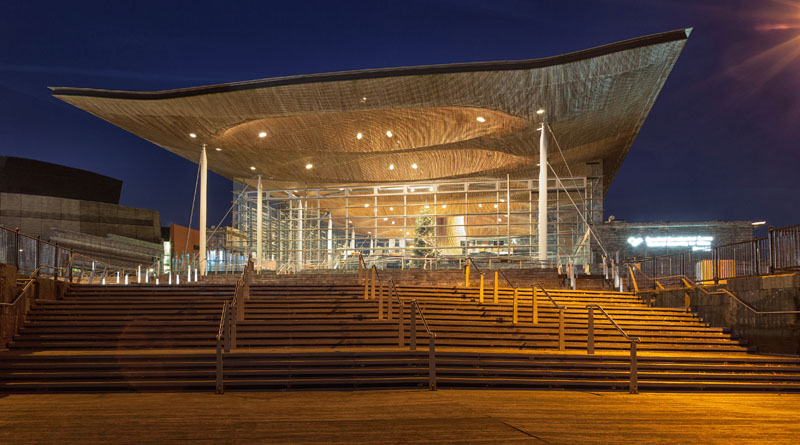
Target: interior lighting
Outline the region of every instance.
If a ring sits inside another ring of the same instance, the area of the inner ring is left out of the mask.
[[[255,169],[256,171],[256,167],[255,166],[251,166],[250,169],[254,171]]]
[[[313,164],[309,163],[307,164],[306,164],[305,168],[308,169],[309,169],[313,168]]]
[[[371,234],[371,231],[368,231],[368,234]]]
[[[366,208],[370,207],[369,206],[369,203],[365,203],[364,206]]]
[[[194,133],[189,133],[189,135],[191,138],[195,138],[198,136]]]
[[[395,168],[394,164],[390,164],[388,168],[390,169],[388,170],[394,170]]]
[[[391,224],[394,225],[395,223],[395,221],[392,221]]]
[[[218,147],[216,147],[215,150],[219,152],[220,151],[222,151],[222,149]]]
[[[411,192],[415,192],[415,188],[413,187],[411,187],[410,190]]]
[[[446,209],[447,207],[446,203],[445,205],[444,203],[442,206],[443,209]]]
[[[478,206],[480,208],[482,208],[482,203],[479,203]]]
[[[476,118],[477,121],[481,123],[483,123],[487,120],[484,117],[480,116]]]
[[[351,223],[349,224],[351,224],[354,222],[351,220],[347,222]]]
[[[390,207],[389,210],[392,211],[395,209],[392,207]]]
[[[498,204],[494,204],[493,206],[494,208],[498,208]]]
[[[405,235],[409,235],[409,232],[407,231],[406,230]]]
[[[757,222],[753,222],[752,225],[753,226],[758,226],[765,225],[766,223],[766,221],[761,221]]]
[[[544,113],[545,111],[545,110],[541,108],[536,111],[536,114],[540,115]]]
[[[388,217],[384,217],[383,220],[386,221],[388,220]]]
[[[258,134],[259,138],[263,138],[267,136],[267,133],[263,131]]]
[[[358,132],[356,136],[357,139],[360,140],[363,138],[363,134],[360,132]]]
[[[413,168],[411,169],[417,169],[418,167],[419,166],[415,163],[412,163],[411,167]]]
[[[502,203],[506,202],[505,201],[505,199],[501,198],[500,201]]]
[[[502,222],[502,218],[498,218],[498,220],[497,218],[498,222]]]
[[[428,209],[431,207],[428,205],[423,206],[426,208],[424,209]]]
[[[389,130],[386,131],[386,136],[390,138],[393,136],[392,132]]]

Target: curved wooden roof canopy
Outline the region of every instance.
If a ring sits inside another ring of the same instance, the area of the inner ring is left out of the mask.
[[[379,183],[465,177],[530,178],[537,176],[539,134],[537,130],[543,118],[550,123],[574,175],[588,175],[587,162],[602,161],[605,189],[613,179],[685,44],[690,28],[647,36],[564,55],[533,60],[412,67],[295,76],[154,92],[141,92],[62,87],[51,88],[54,96],[192,161],[198,162],[200,143],[208,144],[209,169],[231,179],[253,184],[253,176],[259,173],[270,188]],[[568,173],[552,142],[550,161],[560,176]]]

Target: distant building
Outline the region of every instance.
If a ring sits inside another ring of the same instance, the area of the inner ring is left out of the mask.
[[[113,265],[124,266],[146,265],[156,260],[162,254],[159,211],[122,206],[119,202],[122,186],[122,181],[88,171],[40,161],[16,157],[0,156],[0,225],[12,230],[17,228],[26,235],[39,237]]]

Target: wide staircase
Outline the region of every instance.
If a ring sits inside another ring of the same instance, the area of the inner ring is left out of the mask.
[[[800,391],[800,359],[756,355],[724,329],[711,327],[683,308],[652,308],[628,292],[547,290],[553,301],[540,292],[537,299],[537,324],[534,320],[531,288],[518,292],[515,324],[513,290],[501,288],[496,302],[491,288],[486,288],[482,304],[477,287],[416,285],[399,285],[395,295],[387,283],[373,300],[352,274],[336,284],[323,284],[313,281],[251,285],[243,321],[238,322],[236,347],[223,355],[225,390],[428,388],[431,374],[427,327],[435,334],[435,375],[438,388],[550,388],[600,390],[628,390],[630,372],[630,343],[608,319],[593,309],[594,354],[587,354],[589,305],[600,305],[629,337],[637,337],[638,386],[640,390],[701,391]],[[233,295],[234,286],[227,284],[167,286],[73,286],[62,300],[41,302],[31,309],[23,329],[0,355],[0,392],[183,391],[213,391],[215,387],[216,340],[223,303]],[[415,316],[416,350],[410,350],[413,313],[418,315],[413,299],[426,319]]]

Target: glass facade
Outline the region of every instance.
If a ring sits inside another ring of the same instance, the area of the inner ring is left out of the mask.
[[[269,270],[335,269],[356,267],[359,253],[370,263],[379,263],[391,267],[424,267],[432,261],[441,262],[465,257],[510,258],[536,262],[538,258],[538,179],[499,180],[475,179],[468,180],[369,185],[350,185],[329,187],[263,191],[262,266]],[[590,240],[587,223],[602,219],[602,184],[598,177],[549,179],[547,224],[548,240],[547,261],[564,264],[571,259],[578,265],[590,262]],[[256,259],[257,190],[236,183],[234,193],[233,229],[241,235],[236,246],[231,246],[230,250],[247,252]]]

